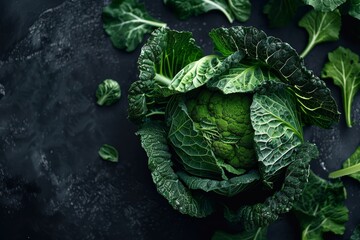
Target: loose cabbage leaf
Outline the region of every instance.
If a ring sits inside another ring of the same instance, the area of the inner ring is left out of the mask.
[[[339,34],[341,27],[341,16],[339,11],[337,10],[330,12],[320,12],[312,10],[303,17],[300,21],[298,26],[305,28],[309,35],[308,43],[305,49],[300,56],[303,58],[312,50],[314,46],[322,42],[335,41],[339,39]]]
[[[251,231],[247,231],[237,234],[230,234],[225,232],[219,231],[215,232],[211,240],[266,240],[267,238],[267,228],[265,227],[263,228],[259,228]]]
[[[119,100],[121,96],[121,89],[119,83],[111,79],[106,79],[101,83],[99,84],[96,92],[97,104],[101,106],[106,105],[106,106],[111,105]]]
[[[100,157],[104,160],[106,160],[112,162],[118,162],[118,151],[113,146],[106,144],[105,144],[99,149],[98,153]]]
[[[234,177],[227,180],[215,180],[202,178],[190,175],[184,172],[178,172],[177,174],[182,181],[183,181],[185,185],[191,189],[199,189],[204,191],[209,192],[213,191],[219,194],[229,197],[234,196],[239,193],[251,187],[255,187],[253,186],[258,183],[260,179],[260,176],[257,171],[252,171],[243,175]]]
[[[247,231],[256,229],[260,227],[265,227],[277,219],[279,215],[289,212],[292,208],[294,203],[298,200],[302,193],[309,176],[309,165],[310,161],[318,156],[318,152],[315,145],[309,143],[305,143],[300,146],[297,149],[291,156],[292,160],[286,171],[284,182],[282,188],[271,196],[267,198],[264,202],[248,206],[243,206],[235,212],[228,210],[224,213],[225,217],[228,221],[242,224]]]
[[[350,0],[350,4],[349,15],[350,15],[360,20],[360,0]]]
[[[210,35],[215,45],[216,50],[226,56],[240,50],[245,52],[248,57],[254,60],[259,61],[267,67],[278,74],[283,82],[288,85],[295,94],[301,110],[303,113],[302,118],[305,123],[312,124],[326,128],[332,127],[333,123],[339,121],[339,114],[335,100],[331,96],[330,91],[322,80],[315,76],[312,71],[306,69],[302,60],[298,55],[295,50],[285,43],[280,40],[273,37],[267,37],[265,33],[252,27],[232,27],[230,28],[218,28],[211,31]]]
[[[311,174],[302,195],[294,206],[294,211],[301,224],[302,230],[302,239],[321,239],[324,232],[332,232],[336,234],[343,234],[345,230],[344,224],[348,219],[348,210],[345,205],[344,202],[346,195],[345,189],[341,181],[329,182],[312,173]]]
[[[299,121],[299,117],[296,110],[296,102],[290,93],[284,90],[267,94],[266,95],[256,93],[253,98],[253,102],[250,109],[251,122],[255,131],[254,142],[255,140],[255,147],[260,165],[260,173],[266,181],[275,175],[278,171],[287,166],[294,160],[291,156],[296,148],[303,143],[303,137],[302,126]]]
[[[268,18],[270,23],[270,27],[283,27],[289,23],[290,21],[295,15],[297,11],[298,7],[299,7],[303,4],[301,0],[269,0],[264,7],[263,13],[264,12],[267,16]]]
[[[187,214],[194,217],[204,217],[212,213],[213,209],[211,202],[200,195],[198,196],[193,195],[180,181],[172,168],[173,163],[170,154],[166,137],[167,134],[161,123],[153,121],[143,124],[139,131],[137,133],[141,138],[141,143],[147,154],[148,158],[148,165],[151,172],[152,178],[156,186],[159,193],[168,200],[172,207],[184,214]]]
[[[329,174],[329,178],[336,178],[344,176],[348,176],[360,181],[360,145],[356,150],[343,164],[343,169],[333,172]]]
[[[359,240],[360,238],[360,226],[356,227],[356,228],[350,238],[350,240]]]
[[[109,35],[113,45],[117,48],[121,49],[125,49],[129,52],[134,50],[142,41],[145,34],[152,32],[156,28],[161,27],[165,27],[167,24],[160,22],[149,15],[144,6],[144,5],[139,3],[138,0],[113,0],[112,3],[107,6],[103,10],[103,21],[105,32]]]
[[[164,0],[164,3],[174,9],[180,19],[186,19],[191,16],[195,16],[214,10],[218,10],[222,12],[226,17],[231,24],[234,20],[234,16],[230,8],[227,4],[226,0],[191,0],[187,1],[179,0]],[[235,2],[231,5],[234,5],[240,0],[232,0]]]
[[[270,70],[263,67],[258,63],[250,63],[248,64],[240,63],[231,68],[226,72],[216,77],[212,80],[208,82],[207,86],[210,88],[215,88],[221,90],[225,94],[235,93],[240,92],[252,92],[263,84],[270,82],[278,82],[280,81]]]
[[[303,0],[305,4],[310,5],[317,11],[326,12],[332,11],[334,10],[341,5],[347,1],[345,0]]]
[[[251,12],[251,4],[249,0],[228,0],[228,3],[230,8],[236,19],[237,20],[241,22],[244,22],[248,20],[250,16]]]
[[[343,100],[346,122],[348,127],[352,127],[351,114],[352,103],[355,95],[360,88],[360,67],[359,56],[348,49],[342,47],[338,47],[335,51],[328,53],[329,62],[325,64],[325,65],[322,71],[322,78],[332,78],[335,84],[341,88]]]
[[[173,77],[184,67],[190,63],[199,59],[203,56],[202,50],[195,43],[190,32],[181,32],[165,28],[161,28],[154,31],[151,36],[142,48],[138,62],[139,72],[139,80],[133,83],[129,90],[129,118],[134,121],[141,121],[146,115],[164,111],[167,101],[166,97],[173,94],[168,87]]]

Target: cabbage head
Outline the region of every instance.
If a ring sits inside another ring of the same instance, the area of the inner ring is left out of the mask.
[[[161,28],[154,31],[142,49],[138,61],[139,79],[132,84],[129,90],[129,118],[140,127],[137,133],[141,138],[141,143],[148,157],[148,166],[155,184],[159,193],[167,199],[174,209],[194,217],[205,217],[216,211],[223,211],[224,217],[229,221],[239,223],[247,230],[267,225],[292,208],[293,204],[300,196],[309,175],[309,161],[317,156],[316,146],[304,140],[303,125],[314,125],[325,128],[331,127],[339,118],[336,104],[324,82],[305,67],[303,61],[291,46],[252,27],[214,28],[209,35],[215,47],[214,54],[205,55],[192,37],[191,33],[175,31],[168,28]]]

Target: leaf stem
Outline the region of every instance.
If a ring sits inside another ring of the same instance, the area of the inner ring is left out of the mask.
[[[216,2],[206,0],[204,1],[210,5],[213,5],[215,10],[216,9],[217,9],[221,11],[227,18],[230,23],[232,23],[234,21],[234,17],[219,4],[214,3]]]
[[[345,176],[350,175],[352,174],[360,171],[360,163],[359,163],[352,166],[342,169],[332,172],[329,174],[329,178],[337,178]]]
[[[169,86],[171,83],[171,79],[168,78],[162,75],[158,74],[156,74],[154,78],[156,82],[157,81],[159,83],[164,84],[162,85]]]
[[[316,44],[316,38],[313,37],[309,43],[308,43],[306,48],[305,49],[300,55],[301,58],[305,58],[307,55],[313,48]]]
[[[165,115],[165,112],[158,111],[154,111],[154,112],[149,113],[144,117],[147,117],[155,115]]]

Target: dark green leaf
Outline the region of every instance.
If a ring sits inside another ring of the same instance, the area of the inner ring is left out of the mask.
[[[133,51],[142,41],[145,34],[150,32],[157,28],[166,26],[166,24],[160,22],[149,15],[144,7],[144,5],[139,3],[138,0],[125,0],[121,1],[114,1],[103,10],[103,18],[104,28],[106,32],[109,36],[114,46],[120,49],[126,49],[126,51]]]
[[[164,0],[164,3],[174,9],[180,19],[186,19],[190,17],[191,16],[195,16],[214,10],[218,10],[222,12],[227,18],[230,23],[234,22],[234,17],[232,12],[231,11],[231,10],[227,4],[226,0],[191,0],[187,1],[179,0]]]
[[[346,0],[303,0],[305,4],[310,5],[316,10],[318,11],[325,12],[333,11],[334,10],[342,4],[346,2]]]
[[[112,162],[118,162],[118,152],[113,146],[106,144],[104,144],[100,149],[98,152],[99,156],[104,160],[106,160]]]
[[[350,0],[350,5],[349,14],[354,17],[360,20],[360,0]]]
[[[339,181],[331,183],[321,178],[313,173],[311,173],[302,195],[294,206],[295,213],[301,224],[302,230],[302,235],[303,239],[322,239],[322,234],[325,232],[332,232],[339,235],[344,233],[345,229],[344,225],[348,218],[348,210],[344,203],[346,196],[344,185]]]
[[[242,232],[238,234],[231,234],[224,232],[219,231],[215,232],[215,233],[211,240],[266,240],[267,238],[267,229],[266,227],[264,228],[259,228],[255,230]]]
[[[308,43],[306,48],[300,56],[303,58],[311,51],[314,46],[320,43],[324,42],[335,41],[339,39],[339,34],[341,27],[341,18],[340,11],[336,10],[332,12],[325,12],[325,13],[312,10],[303,17],[299,22],[299,26],[305,28],[309,35]]]
[[[97,104],[101,106],[106,105],[110,105],[116,102],[120,99],[121,93],[120,85],[115,81],[111,79],[106,79],[100,84],[98,86],[96,93],[97,100]]]
[[[338,121],[339,117],[336,104],[324,82],[317,77],[310,71],[306,69],[302,60],[298,55],[295,50],[288,45],[273,37],[267,37],[265,33],[252,27],[232,27],[230,28],[218,28],[211,31],[210,35],[215,45],[216,50],[226,56],[240,50],[245,51],[248,57],[265,65],[273,71],[278,73],[284,83],[289,85],[296,96],[299,107],[303,113],[302,117],[307,124],[314,124],[326,128],[331,127],[333,123]]]
[[[233,196],[249,188],[254,186],[260,179],[258,172],[254,171],[249,172],[243,175],[234,177],[227,180],[215,180],[207,179],[189,175],[184,172],[178,172],[177,174],[179,177],[185,184],[188,188],[193,189],[199,189],[208,192],[213,191],[219,194],[229,197]]]
[[[173,165],[166,138],[167,133],[165,131],[162,123],[154,122],[149,123],[145,123],[137,133],[141,138],[142,147],[145,149],[148,157],[148,165],[151,172],[152,178],[156,186],[159,193],[168,200],[172,207],[184,214],[196,217],[204,217],[212,213],[213,210],[212,205],[209,201],[201,196],[194,196],[180,181],[172,168]]]
[[[269,0],[265,6],[264,7],[264,12],[267,16],[269,20],[270,24],[270,27],[283,27],[285,26],[292,20],[296,13],[298,8],[299,7],[303,4],[301,0]]]
[[[360,67],[359,56],[348,49],[342,47],[338,47],[335,51],[328,53],[329,62],[325,64],[322,73],[322,78],[333,78],[334,84],[340,87],[342,92],[343,101],[346,120],[347,126],[350,127],[352,126],[351,115],[351,111],[353,99],[357,92],[360,88]]]

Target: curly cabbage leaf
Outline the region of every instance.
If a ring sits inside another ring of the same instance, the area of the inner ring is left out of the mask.
[[[325,13],[312,10],[303,17],[299,22],[299,26],[305,28],[309,35],[308,43],[305,49],[301,54],[300,57],[304,58],[313,48],[316,45],[323,42],[334,41],[338,40],[341,27],[341,16],[339,11],[337,10],[330,12],[325,12]]]
[[[289,85],[290,89],[295,93],[297,101],[303,114],[302,117],[305,123],[312,124],[322,127],[327,128],[331,127],[334,122],[338,122],[339,118],[339,114],[335,100],[332,97],[329,90],[323,81],[313,74],[313,72],[306,69],[302,60],[293,48],[280,40],[273,37],[267,37],[265,33],[252,27],[233,27],[229,28],[218,28],[211,31],[210,35],[215,45],[216,50],[226,56],[240,50],[245,52],[249,58],[260,62],[275,72],[279,74],[280,78],[284,83]]]
[[[328,53],[329,62],[325,64],[325,65],[322,71],[322,78],[332,78],[335,85],[339,86],[341,88],[346,122],[348,127],[352,127],[351,112],[352,104],[354,97],[357,93],[360,88],[360,67],[359,56],[351,51],[350,49],[346,49],[342,47],[338,47],[335,51]]]
[[[140,71],[139,80],[132,84],[129,90],[129,118],[134,121],[142,121],[147,114],[155,114],[164,109],[167,103],[166,97],[170,95],[168,85],[176,74],[184,67],[194,61],[200,59],[203,55],[202,50],[195,43],[190,32],[181,32],[165,28],[161,28],[154,31],[151,36],[142,48],[138,61],[138,66]],[[155,100],[158,104],[156,107],[152,104]]]
[[[256,93],[253,98],[253,102],[251,106],[251,118],[253,127],[255,131],[254,139],[256,144],[256,150],[260,167],[260,171],[263,176],[265,181],[272,177],[279,171],[291,163],[294,159],[290,158],[296,148],[303,143],[303,137],[302,126],[296,111],[296,103],[290,94],[285,91],[279,91],[269,94],[260,94]]]
[[[237,211],[233,212],[229,210],[225,211],[224,214],[225,218],[229,221],[239,223],[243,225],[244,229],[248,231],[267,226],[278,218],[280,214],[286,213],[292,208],[294,204],[301,196],[309,175],[309,165],[310,161],[318,156],[318,152],[315,145],[308,143],[304,143],[298,147],[291,157],[293,159],[287,169],[284,182],[281,189],[268,198],[262,203],[240,207]]]
[[[345,205],[344,201],[346,197],[346,191],[341,181],[329,182],[312,173],[311,172],[308,182],[305,187],[301,196],[294,206],[294,211],[301,224],[302,232],[302,239],[321,239],[324,232],[332,232],[339,235],[344,233],[345,229],[344,225],[348,218],[348,214],[349,212]]]
[[[260,228],[250,231],[240,232],[242,233],[236,234],[230,234],[225,232],[219,231],[215,232],[215,233],[211,239],[212,240],[266,240],[267,238],[267,229],[265,226],[264,228]]]
[[[202,196],[194,196],[181,182],[175,173],[172,168],[173,164],[166,137],[167,134],[161,123],[158,122],[144,123],[137,133],[141,138],[141,143],[147,154],[148,158],[148,165],[151,172],[152,178],[156,186],[159,193],[167,199],[173,208],[184,214],[187,214],[194,217],[204,217],[212,213],[213,209],[212,203],[207,199]]]
[[[107,6],[103,9],[103,21],[105,32],[109,35],[113,45],[117,48],[121,49],[125,49],[129,52],[134,50],[142,41],[145,34],[152,32],[155,28],[164,27],[167,25],[159,21],[150,16],[146,10],[143,4],[139,3],[138,0],[113,0],[112,3]]]

